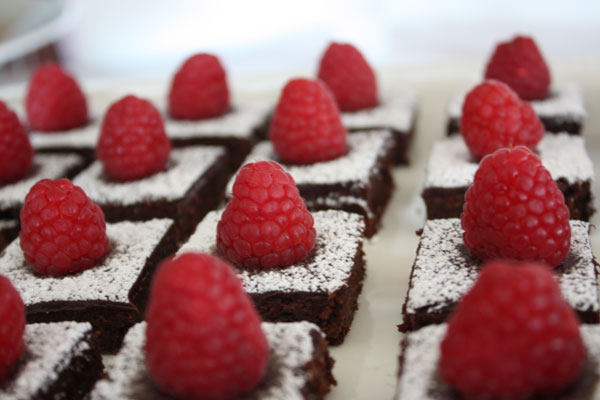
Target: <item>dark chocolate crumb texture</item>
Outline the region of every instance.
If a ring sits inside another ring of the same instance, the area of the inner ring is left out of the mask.
[[[479,271],[480,261],[472,258],[463,243],[460,219],[437,219],[427,221],[420,240],[416,258],[411,272],[408,291],[403,309],[404,322],[400,329],[404,331],[411,331],[430,324],[440,323],[446,320],[463,294],[467,292],[474,283]],[[589,236],[589,223],[581,221],[571,220],[571,248],[564,262],[554,270],[564,297],[573,308],[583,322],[592,323],[600,322],[599,316],[600,304],[598,293],[596,265],[592,251]]]
[[[357,300],[361,291],[365,271],[363,247],[364,235],[364,219],[359,215],[336,210],[313,212],[314,226],[317,233],[315,246],[307,258],[301,262],[282,268],[264,269],[236,269],[246,292],[250,295],[263,319],[269,321],[284,322],[306,320],[317,324],[325,333],[330,344],[341,344],[349,330],[358,305]],[[207,214],[187,243],[183,245],[178,254],[188,251],[197,251],[217,254],[216,245],[216,229],[222,211],[217,211]]]
[[[464,202],[464,196],[468,187],[472,183],[478,164],[471,156],[462,136],[454,136],[434,143],[427,170],[424,188],[422,193],[427,209],[427,219],[444,218],[455,218],[461,215]],[[553,135],[546,134],[537,147],[536,152],[565,196],[565,200],[570,212],[570,218],[588,221],[594,212],[591,185],[594,175],[593,165],[587,153],[584,138],[561,133]]]
[[[239,399],[273,400],[304,399],[322,399],[335,381],[331,372],[333,361],[330,356],[322,332],[314,324],[307,322],[295,323],[263,323],[262,327],[269,344],[270,352],[266,374],[257,388]],[[159,391],[152,381],[146,367],[143,348],[145,341],[145,332],[146,324],[142,322],[131,328],[126,337],[122,348],[107,368],[107,377],[98,382],[90,396],[90,400],[152,400],[171,399],[171,397]]]
[[[25,305],[28,322],[48,322],[69,320],[90,322],[98,334],[99,344],[102,351],[113,351],[119,348],[123,336],[129,327],[141,319],[147,300],[151,276],[160,261],[175,251],[176,247],[172,233],[173,221],[169,219],[154,219],[149,221],[112,223],[107,224],[107,236],[110,240],[111,250],[104,260],[98,265],[78,273],[59,277],[47,276],[36,273],[25,259],[18,238],[7,247],[0,257],[0,274],[9,278],[22,297]]]

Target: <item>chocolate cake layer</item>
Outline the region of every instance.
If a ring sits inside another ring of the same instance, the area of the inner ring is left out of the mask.
[[[455,218],[461,215],[464,202],[464,196],[468,187],[472,182],[479,163],[472,158],[461,136],[454,136],[434,143],[427,170],[422,196],[427,208],[427,219],[446,218]],[[543,164],[548,170],[565,196],[565,200],[570,212],[570,218],[588,221],[595,211],[593,204],[593,197],[591,191],[591,183],[594,177],[593,165],[587,153],[584,138],[561,133],[553,135],[545,135],[538,145],[536,150]]]
[[[423,230],[417,251],[417,255],[411,271],[408,290],[403,308],[403,323],[399,330],[410,331],[428,325],[445,321],[461,298],[469,289],[475,281],[482,262],[470,256],[468,249],[464,246],[462,236],[463,232],[459,219],[436,219],[427,221]],[[571,245],[569,253],[563,263],[554,269],[564,297],[577,313],[581,320],[587,323],[600,323],[600,301],[598,295],[597,270],[589,238],[589,223],[571,219]]]
[[[10,244],[0,258],[0,273],[9,278],[20,293],[25,304],[28,322],[52,322],[69,320],[90,322],[98,336],[100,349],[105,352],[117,350],[123,337],[129,327],[141,319],[147,302],[151,277],[158,263],[176,250],[177,245],[174,240],[173,221],[169,219],[154,219],[149,221],[112,223],[107,224],[107,233],[111,246],[110,254],[98,265],[78,273],[59,277],[47,276],[36,273],[24,258],[18,238]]]
[[[239,399],[273,400],[302,399],[322,399],[335,382],[332,373],[333,360],[329,355],[328,349],[322,333],[316,325],[307,322],[287,323],[270,323],[264,322],[262,327],[270,347],[270,353],[265,376],[257,388]],[[149,375],[147,370],[143,348],[145,341],[146,324],[142,322],[131,328],[124,341],[123,347],[108,366],[106,378],[98,382],[90,396],[90,400],[152,400],[171,399],[172,397],[159,391]]]
[[[351,325],[355,312],[358,307],[358,297],[361,291],[365,272],[364,254],[362,249],[364,238],[364,219],[359,215],[336,210],[312,212],[317,233],[315,246],[307,258],[301,262],[283,268],[261,269],[256,270],[236,268],[236,272],[242,281],[245,291],[250,295],[263,319],[276,322],[306,320],[317,324],[325,333],[330,344],[336,345],[342,343]],[[217,254],[216,245],[216,237],[217,225],[222,211],[209,213],[198,226],[195,232],[178,252],[197,251]]]

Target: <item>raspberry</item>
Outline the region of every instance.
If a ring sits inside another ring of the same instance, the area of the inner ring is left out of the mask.
[[[16,181],[25,176],[31,168],[34,153],[27,134],[15,113],[8,108],[1,100],[0,102],[0,185]]]
[[[543,99],[548,96],[550,83],[550,73],[545,61],[534,41],[528,37],[517,36],[512,41],[504,43],[500,43],[496,48],[487,66],[485,73],[485,79],[495,79],[503,82],[510,86],[523,100],[530,100]]]
[[[35,184],[30,190],[25,199],[25,203],[20,214],[21,225],[20,244],[26,259],[38,273],[53,275],[61,275],[77,272],[92,267],[109,252],[109,242],[107,238],[104,215],[101,209],[87,197],[83,190],[66,179],[53,180],[45,179]]]
[[[6,375],[11,372],[16,362],[20,357],[23,352],[24,348],[23,336],[25,328],[25,309],[24,304],[19,293],[14,287],[7,277],[0,275],[0,383]]]
[[[96,151],[97,157],[103,164],[104,173],[112,180],[123,181],[140,179],[164,170],[169,159],[171,147],[170,141],[166,134],[162,118],[159,112],[149,101],[129,95],[111,105],[105,115]]]
[[[166,262],[159,268],[152,284],[150,300],[146,316],[146,363],[151,376],[161,389],[179,398],[228,399],[237,398],[255,388],[265,374],[269,351],[269,346],[260,324],[260,319],[248,295],[244,292],[241,283],[228,264],[211,255],[196,253],[185,253],[174,259]]]
[[[283,90],[270,124],[269,135],[275,150],[283,162],[301,164],[306,164],[333,159],[347,153],[347,145],[346,140],[347,132],[341,121],[338,108],[331,92],[322,82],[305,79],[293,79],[287,83]]]
[[[209,54],[197,54],[189,58],[185,62],[176,73],[173,79],[169,95],[169,112],[172,118],[196,120],[220,116],[226,112],[230,106],[229,94],[225,71],[217,57]]]
[[[521,100],[509,87],[498,81],[486,81],[469,92],[464,102],[461,120],[461,131],[468,148],[475,158],[480,159],[484,156],[504,147],[523,145],[533,149],[542,138],[545,132],[544,127],[530,104]]]
[[[354,111],[373,107],[378,105],[377,83],[375,75],[372,69],[361,53],[352,44],[331,43],[325,52],[321,60],[318,74],[318,78],[325,82],[333,93],[339,107],[343,111]]]
[[[538,393],[542,399],[548,394],[559,390],[577,378],[584,364],[585,350],[579,331],[579,323],[574,313],[562,297],[559,287],[553,275],[545,266],[535,263],[509,263],[495,260],[483,268],[475,284],[463,298],[448,323],[448,330],[442,343],[439,370],[443,379],[462,393],[465,398],[483,398],[522,399]]]
[[[495,258],[507,258],[528,261],[542,261],[553,267],[558,266],[567,256],[570,246],[571,231],[569,221],[569,211],[565,203],[563,194],[539,158],[525,147],[519,146],[512,149],[501,149],[483,159],[475,175],[473,183],[466,192],[461,222],[464,231],[463,239],[472,256],[484,260]]]
[[[37,68],[31,79],[26,97],[26,111],[30,126],[36,130],[49,132],[71,129],[85,125],[88,121],[88,111],[85,97],[76,81],[57,64],[47,64]]]
[[[266,268],[289,265],[302,260],[309,254],[315,243],[316,232],[313,226],[314,222],[303,201],[292,177],[275,162],[264,161],[255,163],[246,164],[237,175],[233,188],[233,198],[228,204],[217,226],[217,246],[220,253],[236,264],[251,268]]]

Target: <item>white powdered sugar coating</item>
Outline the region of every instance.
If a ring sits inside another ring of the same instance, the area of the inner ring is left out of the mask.
[[[26,195],[34,184],[43,179],[56,179],[64,177],[70,169],[83,164],[83,158],[75,154],[45,154],[39,153],[34,156],[33,163],[31,170],[26,176],[18,181],[8,184],[0,186],[0,209],[7,209],[22,206]]]
[[[397,382],[394,400],[448,400],[457,398],[455,391],[441,379],[437,369],[440,357],[440,347],[447,331],[447,323],[437,325],[432,325],[407,334],[405,340],[407,345],[403,353],[404,361],[401,373]],[[578,400],[585,399],[596,400],[600,399],[600,343],[600,325],[581,324],[580,330],[583,341],[587,351],[587,361],[582,372],[576,382],[571,385],[567,392],[557,398],[567,400]]]
[[[536,150],[543,164],[549,171],[554,180],[564,179],[570,184],[585,181],[592,180],[594,176],[593,164],[587,153],[584,137],[577,135],[570,135],[566,133],[546,134],[537,146]],[[425,188],[436,187],[444,188],[467,187],[472,183],[478,164],[472,157],[461,135],[454,135],[434,143],[431,155],[428,164],[425,182]]]
[[[131,205],[148,201],[162,200],[171,201],[182,199],[191,187],[225,152],[224,148],[217,146],[191,146],[185,148],[173,149],[171,153],[171,160],[173,164],[167,170],[138,180],[123,182],[108,181],[104,176],[101,161],[96,161],[74,178],[73,183],[81,187],[93,201],[103,204]]]
[[[414,123],[418,98],[415,93],[407,90],[388,90],[382,94],[379,105],[373,108],[351,112],[342,112],[341,117],[343,124],[349,129],[353,130],[369,128],[388,128],[406,134],[410,132]]]
[[[358,187],[366,187],[372,175],[376,175],[380,172],[376,165],[378,160],[388,152],[393,143],[391,133],[385,130],[352,133],[347,136],[347,141],[349,149],[347,154],[332,160],[303,165],[282,165],[283,169],[291,174],[297,185],[342,184],[348,184]],[[271,160],[277,160],[271,141],[264,141],[257,144],[242,165],[252,162]],[[230,197],[237,172],[231,179],[227,186],[227,196]]]
[[[101,127],[98,120],[94,120],[83,127],[76,128],[66,131],[46,133],[32,131],[30,137],[32,145],[35,149],[41,150],[43,149],[47,150],[67,148],[70,149],[94,149],[98,141]]]
[[[580,88],[575,84],[565,84],[551,88],[551,95],[548,99],[530,101],[530,103],[537,114],[541,117],[554,117],[563,120],[568,120],[581,123],[587,118],[587,113],[583,96]],[[468,91],[464,91],[453,96],[448,106],[448,113],[450,118],[460,118],[462,111],[462,106]]]
[[[318,207],[324,207],[329,208],[342,209],[347,206],[357,206],[363,210],[368,219],[374,218],[375,214],[366,200],[355,196],[340,196],[336,193],[331,192],[329,195],[315,198],[314,200],[304,199],[308,209],[314,209]]]
[[[90,323],[68,321],[64,322],[27,324],[24,336],[25,347],[23,356],[25,360],[24,365],[18,371],[14,379],[4,386],[0,386],[0,398],[4,400],[19,400],[32,398],[47,388],[49,384],[55,382],[58,377],[69,365],[72,359],[79,356],[85,351],[89,349],[89,344],[86,340],[86,335],[91,334],[92,328]]]
[[[270,347],[270,355],[265,376],[257,388],[240,399],[246,399],[299,400],[304,398],[302,390],[310,378],[305,366],[314,356],[315,350],[312,340],[311,332],[315,330],[322,334],[317,326],[308,322],[280,323],[271,323],[263,322],[262,327]],[[121,399],[126,400],[158,400],[171,398],[157,390],[150,377],[145,362],[145,357],[143,349],[145,342],[146,323],[142,322],[133,326],[125,337],[123,347],[107,367],[107,377],[97,383],[90,396],[91,400]]]
[[[0,220],[0,231],[2,231],[8,229],[16,228],[17,224],[17,220]]]
[[[428,220],[421,236],[419,250],[413,267],[406,305],[408,314],[437,312],[457,303],[463,294],[469,290],[477,277],[480,262],[471,257],[463,243],[462,236],[463,231],[459,219],[444,219]],[[566,259],[555,271],[563,295],[568,303],[577,311],[588,311],[597,312],[600,308],[594,261],[589,238],[589,223],[571,219],[571,247]]]
[[[264,122],[271,103],[257,99],[253,100],[237,101],[231,106],[233,110],[219,117],[202,120],[178,120],[170,118],[164,110],[165,129],[169,137],[173,139],[188,139],[210,137],[224,138],[229,137],[245,138],[249,139],[253,136],[255,128]],[[166,106],[164,104],[161,109],[166,110]]]
[[[37,274],[25,259],[20,246],[19,238],[15,239],[5,250],[0,259],[0,274],[8,277],[21,295],[26,306],[30,306],[41,302],[98,300],[129,303],[129,292],[136,281],[153,251],[173,223],[172,219],[155,219],[142,222],[132,222],[128,221],[107,224],[107,234],[112,249],[102,263],[79,273],[58,277],[46,276]]]
[[[252,294],[275,291],[288,293],[293,292],[319,292],[332,293],[348,283],[355,261],[356,254],[363,240],[364,224],[364,219],[361,215],[335,210],[313,212],[314,226],[317,233],[315,247],[307,259],[299,263],[282,268],[257,270],[236,269],[236,272],[242,281],[245,291]],[[216,254],[216,238],[217,226],[221,216],[222,210],[208,213],[198,225],[195,232],[190,238],[180,249],[177,254],[192,251],[212,253]]]

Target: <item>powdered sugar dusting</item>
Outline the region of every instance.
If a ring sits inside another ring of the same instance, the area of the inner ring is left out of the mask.
[[[128,303],[130,290],[139,276],[153,250],[174,222],[169,219],[154,219],[149,221],[139,222],[133,222],[127,221],[107,224],[107,235],[111,244],[111,251],[101,264],[76,274],[60,277],[44,276],[36,273],[27,262],[20,247],[19,238],[15,239],[5,250],[0,259],[0,274],[4,275],[9,278],[21,295],[26,306],[30,306],[37,303],[55,301],[70,301],[101,300]]]
[[[259,270],[254,271],[235,269],[247,293],[262,293],[274,291],[287,292],[323,292],[330,293],[347,284],[354,264],[354,259],[363,240],[364,220],[361,215],[335,210],[313,212],[314,224],[317,234],[315,246],[310,256],[304,261],[284,268]],[[216,253],[216,237],[217,225],[223,210],[208,213],[204,219],[197,227],[195,232],[181,248],[178,253],[193,251]]]
[[[320,331],[316,325],[308,322],[282,323],[265,323],[261,325],[269,343],[270,353],[266,374],[261,384],[253,391],[241,399],[265,399],[297,400],[304,399],[302,389],[310,378],[304,367],[314,356],[314,347],[312,341],[311,332],[315,330]],[[146,322],[141,322],[132,327],[125,337],[123,347],[107,367],[108,377],[98,382],[90,396],[91,400],[116,399],[132,399],[158,400],[171,398],[157,390],[148,373],[143,349],[145,341]]]
[[[462,240],[462,230],[459,219],[438,219],[427,221],[420,242],[420,247],[413,267],[412,278],[408,293],[407,304],[407,314],[437,312],[457,303],[462,295],[472,286],[477,276],[480,262],[470,256]],[[564,297],[575,310],[583,312],[590,311],[597,312],[600,308],[593,256],[589,239],[589,223],[581,221],[571,220],[571,248],[566,260],[555,271]]]
[[[389,131],[382,130],[380,131],[358,132],[347,136],[349,150],[347,154],[333,160],[304,165],[281,165],[285,170],[291,174],[297,185],[310,184],[314,185],[323,184],[350,184],[354,186],[367,187],[371,175],[380,173],[376,166],[378,159],[387,153],[393,142]],[[270,160],[278,160],[270,141],[264,141],[256,145],[243,164],[252,162]],[[227,195],[231,197],[232,189],[236,173],[227,185]]]
[[[582,136],[559,133],[557,134],[546,134],[538,145],[537,150],[543,164],[555,180],[563,178],[570,184],[577,182],[592,180],[594,176],[593,165],[586,151],[585,140]],[[454,135],[434,143],[427,169],[425,187],[439,187],[443,188],[466,187],[472,183],[478,164],[471,156],[461,135]]]
[[[73,183],[81,187],[93,201],[103,204],[109,204],[130,205],[147,201],[164,200],[171,201],[183,198],[192,185],[225,153],[224,148],[217,146],[191,146],[172,150],[171,155],[172,166],[165,171],[153,175],[139,180],[124,182],[115,182],[107,180],[104,176],[101,163],[96,161],[74,178]]]
[[[348,129],[355,130],[370,128],[389,128],[408,135],[414,123],[418,97],[414,92],[407,90],[388,90],[382,94],[380,104],[376,107],[364,110],[360,110],[355,112],[341,112],[341,118],[343,123]]]
[[[3,230],[15,228],[17,225],[17,220],[0,220],[0,231],[4,231]]]
[[[546,99],[529,101],[537,114],[541,117],[552,117],[581,123],[586,119],[587,115],[585,104],[581,90],[576,84],[566,84],[554,87],[551,91],[552,95]],[[468,91],[466,90],[453,96],[448,106],[448,113],[451,118],[460,119],[462,112],[462,106]]]
[[[34,398],[41,391],[48,387],[50,383],[54,382],[69,364],[73,358],[80,356],[83,352],[89,349],[89,344],[86,339],[87,335],[91,334],[92,328],[91,324],[69,321],[64,322],[27,324],[24,337],[25,348],[24,353],[24,365],[18,372],[14,380],[9,381],[8,385],[0,387],[0,397],[4,400],[18,400]]]
[[[32,168],[29,174],[20,180],[16,182],[0,186],[0,208],[5,209],[22,206],[26,195],[34,184],[43,179],[56,179],[64,177],[70,169],[83,164],[83,159],[79,156],[75,154],[43,154],[39,153],[34,156]]]

